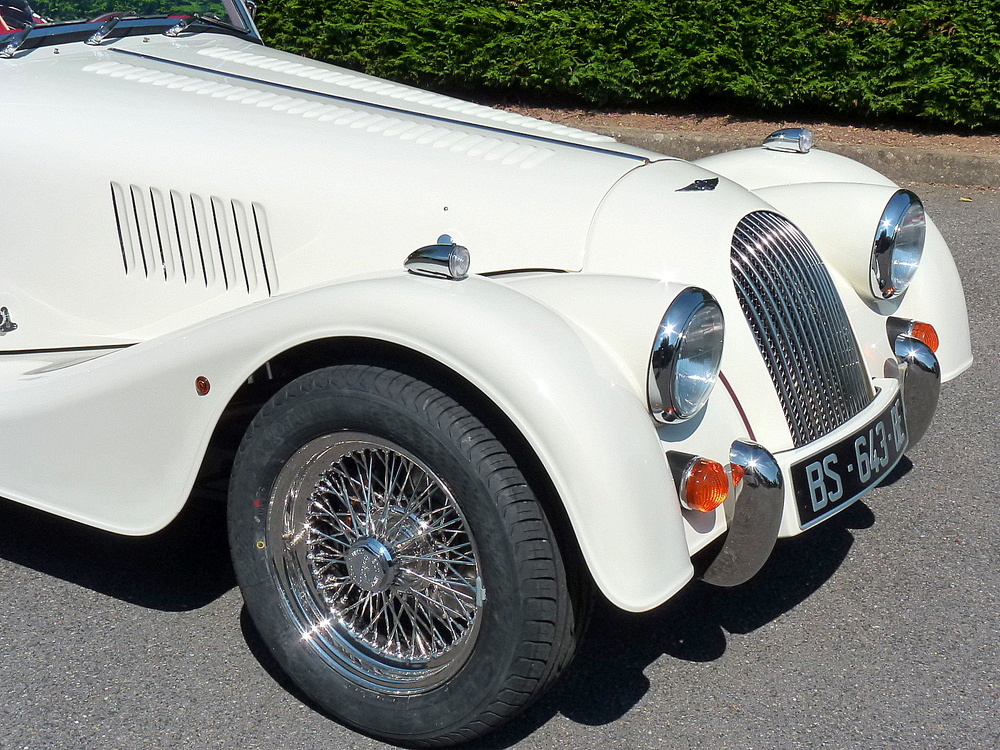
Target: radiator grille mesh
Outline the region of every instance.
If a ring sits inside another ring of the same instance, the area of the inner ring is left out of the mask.
[[[808,444],[833,430],[863,410],[873,398],[845,310],[822,261],[804,234],[788,220],[771,212],[761,211],[748,214],[737,226],[731,246],[731,267],[738,298],[776,389],[796,446]]]

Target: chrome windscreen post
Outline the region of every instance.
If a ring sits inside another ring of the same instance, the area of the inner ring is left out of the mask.
[[[132,11],[116,15],[108,20],[92,35],[86,40],[86,44],[93,46],[99,46],[122,20],[132,14]]]
[[[0,47],[0,58],[9,59],[21,48],[37,24],[32,22],[19,32],[14,35],[10,39],[4,46]]]

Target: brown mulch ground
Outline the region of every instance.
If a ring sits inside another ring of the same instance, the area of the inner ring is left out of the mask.
[[[515,106],[506,106],[505,109],[526,115],[585,129],[596,126],[634,128],[667,131],[689,131],[761,138],[782,127],[806,126],[812,130],[817,144],[825,141],[845,144],[902,147],[965,153],[987,156],[1000,156],[1000,134],[977,134],[973,135],[942,131],[897,129],[885,126],[865,127],[819,121],[782,122],[727,116],[691,114],[662,114],[635,112],[601,112],[586,110]]]

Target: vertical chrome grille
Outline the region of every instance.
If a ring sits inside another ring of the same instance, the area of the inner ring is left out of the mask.
[[[732,241],[731,268],[739,300],[780,399],[796,447],[822,437],[863,410],[872,401],[872,392],[860,360],[860,355],[843,306],[823,262],[804,234],[789,221],[772,212],[760,211],[749,214],[739,222]]]
[[[123,265],[126,275],[256,294],[259,290],[271,295],[278,293],[273,256],[264,209],[258,204],[212,197],[207,200],[198,195],[114,183],[110,186]]]

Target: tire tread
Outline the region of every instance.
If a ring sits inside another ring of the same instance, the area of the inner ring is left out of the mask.
[[[338,365],[309,373],[292,382],[264,406],[249,429],[237,455],[237,465],[248,458],[243,452],[256,443],[257,434],[290,403],[314,394],[344,396],[356,392],[403,410],[432,430],[448,436],[492,495],[508,532],[522,586],[525,617],[524,638],[519,644],[510,665],[510,671],[493,696],[481,705],[478,712],[465,718],[463,725],[434,736],[406,738],[406,743],[415,747],[438,747],[474,740],[507,722],[546,690],[574,656],[585,613],[580,593],[570,585],[558,545],[544,510],[507,449],[481,421],[449,395],[405,373],[370,365]]]

